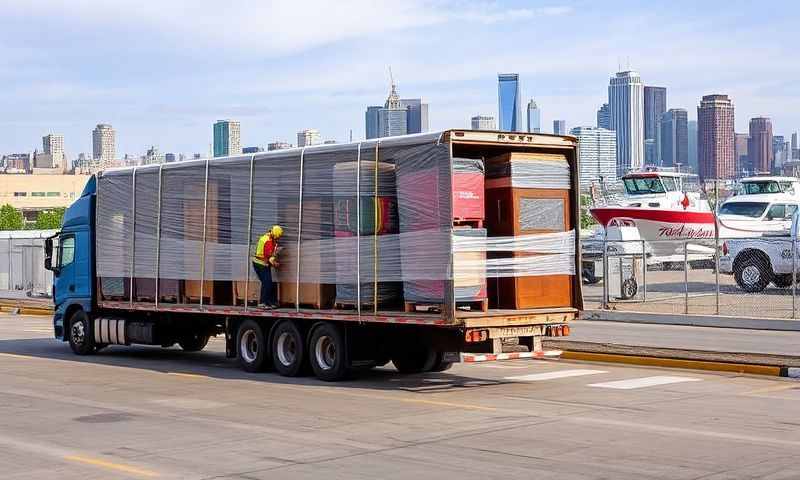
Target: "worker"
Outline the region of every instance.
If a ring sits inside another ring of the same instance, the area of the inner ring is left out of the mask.
[[[283,234],[282,226],[274,225],[261,236],[260,236],[256,248],[255,254],[252,258],[253,266],[258,277],[261,283],[259,302],[258,306],[262,308],[272,309],[278,307],[277,302],[273,295],[272,268],[278,268],[280,264],[277,260],[277,254],[278,240]]]

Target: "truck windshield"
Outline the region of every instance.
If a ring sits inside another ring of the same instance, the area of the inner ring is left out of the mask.
[[[628,178],[624,179],[624,183],[627,194],[632,195],[657,194],[662,194],[666,192],[660,177],[638,177],[636,178]]]
[[[719,212],[720,215],[732,215],[749,217],[753,218],[757,218],[761,217],[769,203],[759,202],[729,202],[721,205]]]

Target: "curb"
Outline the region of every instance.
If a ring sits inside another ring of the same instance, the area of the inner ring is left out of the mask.
[[[655,357],[638,355],[629,355],[606,353],[598,353],[574,351],[564,351],[560,357],[565,359],[609,363],[620,363],[633,365],[715,371],[796,378],[800,378],[800,367],[786,367],[773,365],[720,362],[701,360],[690,360],[674,358]]]
[[[668,314],[611,310],[586,309],[581,314],[581,320],[619,322],[649,324],[694,326],[726,328],[783,331],[800,331],[800,321],[788,319],[721,316],[690,314]]]
[[[30,307],[11,305],[5,305],[0,303],[0,313],[8,313],[14,315],[40,315],[49,316],[53,315],[54,310],[51,308],[34,307]]]

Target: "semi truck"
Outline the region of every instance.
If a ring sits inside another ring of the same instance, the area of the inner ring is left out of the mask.
[[[90,355],[109,345],[179,345],[184,351],[201,351],[212,336],[223,336],[226,354],[248,372],[272,370],[287,377],[310,373],[325,381],[341,380],[358,370],[391,363],[402,373],[446,370],[455,362],[543,356],[542,337],[569,335],[569,324],[583,308],[580,275],[578,149],[575,137],[503,132],[451,130],[337,145],[322,145],[245,155],[103,170],[90,178],[82,194],[65,212],[61,229],[45,242],[45,267],[53,272],[54,335],[79,355]],[[276,274],[278,309],[261,308],[258,281],[250,262],[259,237],[275,223],[283,228]],[[504,354],[503,342],[515,341],[527,350]]]

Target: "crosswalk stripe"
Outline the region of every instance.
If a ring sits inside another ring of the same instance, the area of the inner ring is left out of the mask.
[[[624,380],[599,383],[587,385],[592,387],[628,390],[676,383],[700,381],[702,379],[688,377],[668,376],[653,376]]]
[[[505,377],[504,379],[513,381],[528,382],[549,380],[563,378],[607,373],[606,371],[582,369],[575,369],[571,370],[565,370],[526,375]]]

